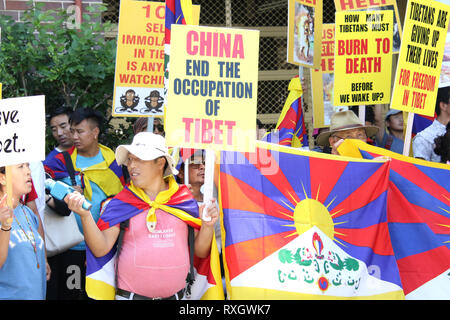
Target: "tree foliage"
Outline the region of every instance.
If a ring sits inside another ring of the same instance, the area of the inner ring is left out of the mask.
[[[111,129],[111,102],[113,94],[116,47],[116,39],[108,39],[104,37],[105,33],[110,30],[111,26],[109,22],[101,22],[101,14],[106,8],[101,5],[87,7],[87,12],[83,14],[83,20],[78,29],[72,28],[74,16],[69,14],[64,10],[43,10],[44,3],[35,3],[31,1],[20,22],[15,22],[10,16],[0,16],[0,25],[2,32],[0,52],[0,80],[3,84],[3,98],[23,96],[46,95],[46,113],[50,114],[56,107],[65,106],[74,110],[80,107],[90,107],[98,110],[105,115],[105,125],[102,130]],[[109,130],[106,141],[101,141],[113,148],[121,142],[121,136],[116,135],[118,130]],[[51,140],[51,135],[47,135],[47,140]],[[123,125],[120,130],[127,131]],[[126,132],[122,132],[122,136],[126,136]]]

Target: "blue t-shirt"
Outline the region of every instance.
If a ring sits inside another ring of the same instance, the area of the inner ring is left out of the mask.
[[[386,132],[385,131],[382,141],[377,140],[376,138],[377,145],[382,148],[386,148],[387,146],[388,138],[391,137],[392,141],[391,145],[389,150],[401,154],[403,153],[404,143],[404,141]]]
[[[94,220],[97,222],[100,216],[100,208],[101,202],[107,198],[106,194],[102,190],[98,185],[91,181],[90,183],[92,190],[92,198],[90,202],[93,205],[90,211]],[[99,151],[97,155],[93,157],[86,157],[77,155],[76,164],[77,168],[84,169],[95,165],[104,161],[103,154]],[[75,250],[86,250],[86,245],[85,241],[83,241],[70,249]],[[75,214],[78,226],[81,232],[83,233],[82,225],[80,216],[77,214]],[[64,183],[71,185],[71,182],[69,177],[63,179]],[[77,175],[76,180],[78,185],[81,185],[81,180],[79,175]]]
[[[35,214],[27,206],[20,205],[14,209],[15,220],[13,220],[7,258],[4,264],[0,269],[0,300],[44,300],[46,296],[46,270],[44,241],[38,232],[39,221]],[[29,241],[36,242],[37,255],[34,251],[33,244]],[[19,222],[25,232],[22,230],[17,221]],[[39,268],[36,266],[39,262]]]

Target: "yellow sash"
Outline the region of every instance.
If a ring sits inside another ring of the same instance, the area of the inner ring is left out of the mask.
[[[104,161],[93,166],[83,169],[76,167],[77,150],[76,147],[71,155],[71,157],[75,170],[81,172],[85,188],[84,191],[84,195],[88,200],[92,200],[92,188],[90,184],[91,181],[98,185],[107,196],[115,195],[121,191],[123,187],[119,177],[109,168],[115,159],[115,155],[113,151],[107,147],[99,144],[100,151],[102,154]]]
[[[134,186],[131,180],[129,188],[139,198],[150,205],[147,215],[146,219],[148,231],[153,232],[156,227],[157,220],[156,217],[156,209],[160,209],[175,216],[184,221],[190,221],[199,226],[201,226],[201,219],[194,217],[187,213],[182,210],[166,205],[165,205],[178,190],[179,186],[176,182],[173,176],[165,178],[169,185],[168,189],[160,192],[156,197],[155,200],[151,200],[147,194],[140,188]]]

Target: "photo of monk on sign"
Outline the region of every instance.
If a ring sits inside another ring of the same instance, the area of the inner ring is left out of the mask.
[[[294,32],[294,61],[300,63],[313,64],[314,48],[314,8],[297,3],[295,3],[295,16],[294,23],[295,21]]]

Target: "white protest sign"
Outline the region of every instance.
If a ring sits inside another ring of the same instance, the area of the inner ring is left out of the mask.
[[[0,166],[5,166],[34,161],[41,161],[45,159],[45,96],[38,96],[11,98],[0,100]]]

